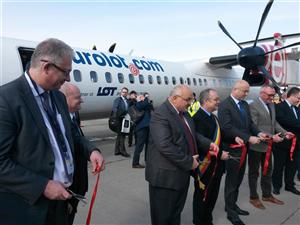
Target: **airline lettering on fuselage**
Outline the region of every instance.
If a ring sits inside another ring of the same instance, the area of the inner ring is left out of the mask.
[[[111,67],[124,68],[122,67],[128,68],[128,64],[132,63],[140,70],[153,71],[157,71],[164,72],[164,70],[162,66],[157,62],[153,61],[148,61],[141,59],[132,59],[132,62],[127,63],[125,59],[125,58],[122,57],[116,54],[117,55],[107,55],[101,52],[93,52],[95,53],[83,52],[75,51],[75,55],[73,59],[73,62],[77,64],[81,64],[96,65],[103,67],[107,66]]]
[[[113,96],[115,91],[117,90],[117,87],[104,87],[102,90],[102,87],[99,87],[97,94],[97,96]]]

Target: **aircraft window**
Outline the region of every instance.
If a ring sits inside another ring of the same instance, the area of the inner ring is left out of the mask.
[[[134,78],[133,74],[129,74],[129,79],[130,83],[134,83]]]
[[[81,71],[77,70],[74,70],[73,73],[74,80],[77,82],[81,82],[82,80],[82,78]]]
[[[144,76],[143,75],[139,75],[139,80],[140,84],[144,84]]]
[[[149,84],[153,84],[153,79],[152,75],[148,75],[148,80]]]
[[[90,71],[90,76],[91,82],[96,83],[98,81],[98,77],[96,72],[94,71]]]
[[[106,72],[105,74],[105,78],[107,83],[111,83],[112,81],[112,77],[110,72]]]
[[[216,86],[216,81],[217,80],[213,79],[213,85]]]
[[[164,81],[167,86],[169,84],[169,80],[167,76],[164,76]]]
[[[187,84],[190,85],[191,83],[190,78],[187,78]]]
[[[193,83],[195,87],[197,84],[196,78],[193,78]]]
[[[208,82],[207,83],[207,79],[204,79],[204,85],[207,86]]]
[[[161,84],[161,77],[159,76],[157,76],[157,83],[160,84]]]
[[[176,85],[177,81],[176,83],[176,79],[173,75],[172,80],[173,85]]]
[[[184,81],[182,77],[180,77],[180,84],[184,84]]]
[[[203,79],[199,78],[199,85],[202,86],[202,80]]]
[[[124,83],[124,75],[122,73],[118,73],[118,79],[119,83]]]

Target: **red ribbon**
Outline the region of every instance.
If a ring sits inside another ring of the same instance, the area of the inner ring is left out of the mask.
[[[269,166],[269,162],[272,150],[272,148],[273,140],[271,139],[269,140],[268,141],[268,145],[265,157],[264,165],[263,170],[263,176],[266,176],[268,167]]]
[[[296,143],[296,136],[293,136],[292,140],[292,144],[290,150],[290,160],[293,161],[293,154],[295,149]]]
[[[240,160],[239,169],[241,168],[244,163],[247,153],[247,149],[245,144],[230,144],[229,147],[232,148],[242,148],[242,154]]]
[[[101,166],[97,165],[96,170],[97,173],[98,171],[96,183],[94,187],[93,193],[90,205],[88,214],[86,222],[86,225],[90,225],[91,218],[92,212],[93,207],[97,193],[99,183],[100,175],[100,167]]]
[[[216,156],[216,159],[214,169],[209,181],[204,193],[203,203],[204,202],[207,200],[208,190],[211,184],[213,179],[214,179],[217,167],[218,167],[218,159]]]

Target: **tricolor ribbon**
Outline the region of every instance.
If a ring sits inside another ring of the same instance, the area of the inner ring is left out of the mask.
[[[90,225],[91,218],[93,206],[96,198],[98,188],[100,177],[100,168],[99,164],[97,164],[95,172],[96,170],[97,174],[98,172],[96,182],[93,190],[93,194],[92,196],[90,205],[88,214],[86,222],[86,225]]]
[[[273,141],[274,140],[270,139],[268,141],[267,151],[266,152],[264,164],[263,169],[263,176],[266,176],[268,167],[269,166],[269,162],[272,150],[272,147]]]
[[[246,158],[247,153],[247,149],[245,144],[230,144],[229,147],[234,149],[237,148],[242,148],[242,154],[240,160],[239,169],[241,168],[244,163],[244,162]]]
[[[293,155],[295,148],[296,144],[296,140],[297,140],[296,136],[294,135],[292,139],[292,144],[290,150],[290,160],[293,161]]]

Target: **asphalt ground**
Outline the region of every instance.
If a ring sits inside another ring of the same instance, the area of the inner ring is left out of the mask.
[[[148,184],[145,180],[145,169],[133,169],[131,166],[134,147],[128,148],[128,151],[131,155],[130,159],[114,155],[114,145],[115,137],[114,133],[109,130],[107,124],[107,118],[102,120],[82,121],[82,128],[87,138],[94,142],[101,150],[105,158],[106,164],[106,169],[101,173],[99,186],[92,214],[91,224],[98,225],[146,225],[151,224],[149,203]],[[238,204],[241,208],[250,212],[250,216],[240,216],[246,225],[300,225],[300,197],[284,190],[281,190],[281,195],[275,196],[286,203],[282,206],[264,202],[266,209],[262,210],[253,207],[249,202],[249,191],[247,175],[247,170],[244,179],[240,189]],[[92,192],[97,178],[89,172],[89,191],[86,196],[88,201],[87,206],[79,202],[78,212],[75,218],[74,224],[86,224],[86,220],[91,199]],[[224,225],[231,224],[227,219],[224,210],[224,184],[225,176],[223,176],[219,197],[214,210],[213,216],[215,225]],[[181,225],[192,225],[192,207],[193,181],[191,180],[189,191],[184,210],[182,211]],[[300,191],[300,183],[297,182],[297,187]],[[145,159],[142,154],[141,159]]]

